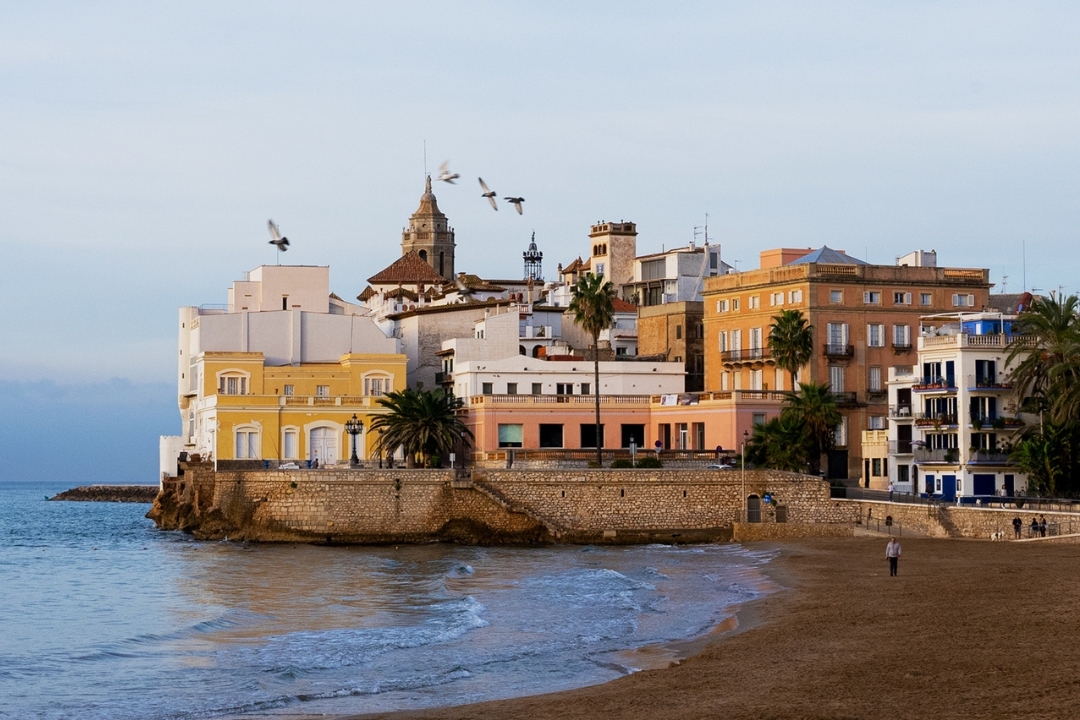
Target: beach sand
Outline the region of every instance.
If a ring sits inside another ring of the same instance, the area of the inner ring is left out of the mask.
[[[767,571],[783,589],[739,609],[737,630],[709,638],[698,653],[670,668],[644,671],[604,684],[567,692],[448,708],[362,716],[366,718],[421,719],[525,719],[786,718],[1080,718],[1080,545],[924,539],[904,539],[898,577],[889,577],[884,538],[808,540],[767,546],[782,549]]]

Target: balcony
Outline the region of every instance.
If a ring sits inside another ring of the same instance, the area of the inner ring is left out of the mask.
[[[914,462],[917,464],[957,464],[959,461],[959,451],[955,448],[943,449],[941,448],[933,449],[917,446],[913,448]]]
[[[909,455],[913,453],[914,447],[914,442],[911,440],[899,440],[889,442],[889,453],[895,455]]]
[[[737,402],[754,401],[765,401],[782,402],[790,395],[785,391],[755,390],[735,390],[733,391],[721,391],[698,393],[699,402],[712,401],[732,401]],[[660,403],[662,396],[654,396],[653,403]]]
[[[881,402],[886,400],[888,395],[888,391],[884,389],[872,389],[867,391],[867,401],[873,403]]]
[[[839,392],[831,392],[830,394],[838,406],[850,406],[858,404],[857,392],[851,391],[841,391]]]
[[[772,356],[768,348],[751,348],[747,349],[730,350],[721,352],[721,362],[728,365],[743,363],[749,363],[762,362],[766,360],[771,360]]]
[[[593,406],[595,402],[595,395],[561,395],[491,394],[470,396],[469,406],[502,405],[548,406],[559,404],[589,406]],[[600,395],[600,401],[601,405],[648,405],[651,399],[650,395]]]
[[[956,387],[955,378],[951,377],[936,377],[924,376],[919,382],[912,386],[913,392],[956,392]]]
[[[453,382],[453,373],[449,372],[437,372],[435,375],[435,383],[439,385],[449,384]]]
[[[898,404],[890,406],[888,415],[890,419],[906,419],[910,420],[913,417],[911,404]]]
[[[826,343],[824,346],[824,353],[826,357],[833,358],[849,358],[854,356],[854,349],[853,345],[845,344]]]
[[[999,374],[981,375],[967,375],[965,386],[970,392],[1005,391],[1010,391],[1012,387],[1005,374],[997,373]]]
[[[970,419],[970,426],[979,431],[1015,429],[1025,427],[1026,423],[1021,418],[1006,417],[991,415],[973,415]]]
[[[957,415],[945,413],[919,413],[915,415],[915,425],[918,427],[958,427]]]
[[[980,449],[971,454],[968,460],[968,464],[995,465],[1005,465],[1009,464],[1009,454],[995,450],[984,450]]]

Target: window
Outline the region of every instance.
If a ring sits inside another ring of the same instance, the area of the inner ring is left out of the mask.
[[[556,383],[556,395],[573,395],[573,383]]]
[[[886,428],[885,423],[885,416],[869,416],[868,421],[868,429],[873,430],[883,430]]]
[[[252,430],[238,430],[235,435],[235,441],[236,450],[235,457],[238,459],[258,459],[259,455],[258,448],[258,431]]]
[[[368,377],[364,379],[364,394],[370,396],[378,396],[383,395],[389,392],[391,388],[390,383],[390,378],[382,377]]]
[[[719,261],[718,253],[710,253],[710,269],[718,269],[718,265]]]
[[[847,421],[848,421],[847,417],[842,417],[841,422],[834,431],[834,442],[837,447],[844,447],[848,444]]]
[[[720,380],[721,380],[721,391],[728,391],[730,388],[730,372],[722,372]]]
[[[874,304],[881,305],[881,291],[864,291],[864,304]]]
[[[522,424],[498,424],[498,435],[499,447],[514,448],[522,448],[523,428]]]
[[[911,347],[911,329],[909,325],[893,325],[893,346],[899,348],[907,348]]]
[[[752,369],[750,372],[750,391],[762,391],[762,371],[759,369]]]
[[[803,294],[801,289],[797,290],[789,291],[788,296],[788,300],[789,304],[797,304],[802,303]]]
[[[910,482],[910,466],[906,464],[895,465],[897,473],[897,482],[903,484]]]
[[[563,448],[563,424],[539,424],[539,446],[542,448]]]
[[[247,379],[245,376],[233,375],[221,375],[219,379],[218,394],[241,395],[247,394]]]
[[[596,427],[594,423],[580,424],[580,448],[597,448]],[[604,439],[604,425],[600,424],[600,447],[603,447]]]
[[[532,383],[531,388],[532,388],[531,393],[533,395],[542,395],[542,383]]]
[[[644,261],[641,264],[641,280],[646,281],[663,279],[666,274],[666,260],[662,258],[660,259]]]
[[[705,449],[705,424],[702,422],[696,422],[692,424],[693,449],[700,450]]]
[[[873,458],[871,462],[872,464],[872,476],[877,477],[881,476],[881,458]]]
[[[725,299],[716,301],[716,313],[726,313],[728,310],[729,302]]]
[[[319,397],[329,397],[330,393],[330,389],[328,385],[317,385],[316,390],[316,395]]]
[[[847,348],[849,341],[849,327],[847,323],[827,323],[827,336],[826,340],[827,346],[827,353],[831,355],[847,355]]]
[[[775,368],[774,373],[774,386],[777,391],[782,391],[784,388],[784,377],[786,373],[785,371],[779,368]]]
[[[740,351],[742,347],[741,338],[741,330],[732,330],[730,333],[730,349],[734,352]]]
[[[784,292],[775,292],[770,294],[770,305],[773,306],[784,305]]]
[[[867,327],[868,347],[884,347],[885,345],[884,333],[885,325],[883,324],[869,324]]]
[[[975,303],[975,296],[972,294],[953,294],[952,299],[953,306],[958,307],[973,307]]]
[[[580,395],[587,395],[591,394],[591,383],[580,383],[581,390]]]
[[[837,365],[829,366],[829,375],[830,391],[834,393],[843,392],[844,386],[844,367]]]
[[[595,263],[596,270],[596,274],[603,275],[605,270],[605,263]]]
[[[294,385],[289,384],[284,385],[283,394],[287,396],[294,396]]]
[[[751,358],[762,358],[762,328],[751,328],[749,337],[750,345],[750,354]]]
[[[832,304],[841,304],[843,301],[843,290],[831,290],[829,296],[829,302]]]
[[[868,390],[871,392],[882,392],[882,367],[869,367],[868,386]]]
[[[760,306],[760,297],[756,295],[748,297],[748,305],[749,309],[758,309]]]
[[[731,301],[731,311],[736,312],[740,310],[740,300],[737,298],[733,298]]]
[[[482,395],[493,395],[493,383],[488,382],[484,382],[482,385]]]
[[[920,293],[920,305],[925,306],[930,306],[932,303],[932,293]]]
[[[912,294],[909,292],[894,292],[894,305],[912,305]]]
[[[681,324],[677,324],[675,328],[676,334],[676,339],[678,340],[682,339],[682,326]]]
[[[718,349],[722,354],[728,350],[728,331],[720,331],[718,334]]]
[[[294,459],[298,458],[298,433],[294,430],[286,430],[284,433],[284,449],[283,454],[285,459]]]
[[[763,425],[766,423],[767,417],[765,413],[753,413],[752,418],[752,423],[754,426]]]
[[[514,395],[518,394],[518,383],[507,383],[507,395]]]

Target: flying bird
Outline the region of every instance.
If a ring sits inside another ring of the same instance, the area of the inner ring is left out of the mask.
[[[269,244],[275,245],[280,252],[287,251],[289,244],[288,238],[281,236],[278,226],[271,220],[268,220],[268,229],[272,238]]]
[[[451,173],[448,166],[448,161],[440,165],[440,172],[437,179],[451,184],[457,184],[453,182],[461,176],[456,173]]]
[[[522,204],[525,200],[521,197],[504,197],[504,200],[508,202],[514,206],[519,214],[519,215],[523,214]]]
[[[490,190],[482,178],[478,178],[479,184],[484,191],[481,196],[488,199],[493,209],[497,211],[498,210],[497,205],[495,200],[496,194],[495,192]]]

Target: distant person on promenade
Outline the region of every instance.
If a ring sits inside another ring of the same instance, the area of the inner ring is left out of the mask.
[[[1044,515],[1040,515],[1039,532],[1041,537],[1046,537],[1047,533],[1047,522]]]
[[[894,486],[893,482],[890,480],[888,487],[888,498],[890,502],[893,500]]]
[[[1021,539],[1022,527],[1023,523],[1020,517],[1016,516],[1012,522],[1014,529],[1016,539]]]
[[[895,537],[892,537],[887,545],[886,554],[889,564],[890,572],[890,576],[896,576],[898,573],[898,562],[901,552],[901,548],[900,544]]]
[[[1002,498],[1001,503],[1001,508],[1005,508],[1005,500],[1008,496],[1007,489],[1004,484],[1000,490],[1000,497]]]
[[[1039,524],[1036,517],[1033,516],[1030,523],[1031,537],[1038,537],[1039,533]]]

